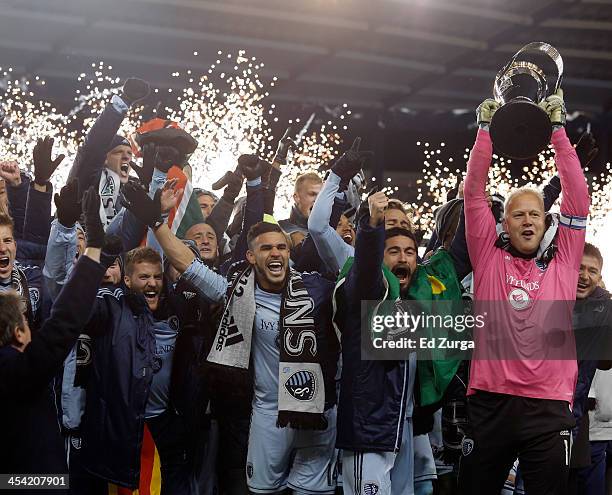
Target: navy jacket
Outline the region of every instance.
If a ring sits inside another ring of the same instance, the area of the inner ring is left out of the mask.
[[[78,180],[79,190],[81,194],[92,185],[97,188],[100,181],[100,177],[106,160],[106,155],[114,137],[118,131],[121,124],[124,118],[123,114],[116,110],[112,103],[109,103],[98,117],[89,131],[82,145],[78,151],[74,162],[70,171],[68,180],[75,178]]]
[[[21,174],[22,182],[20,186],[7,188],[9,199],[9,211],[14,221],[14,231],[17,247],[16,257],[19,269],[21,269],[26,277],[32,311],[32,317],[30,321],[31,329],[35,331],[49,314],[51,306],[51,298],[48,296],[42,273],[46,252],[46,244],[50,236],[51,206],[52,189],[50,183],[47,186],[48,192],[43,193],[35,190],[27,174]]]
[[[85,469],[94,475],[116,484],[133,489],[138,487],[140,475],[140,455],[144,431],[145,411],[153,376],[155,345],[154,317],[142,296],[113,287],[100,289],[93,315],[84,332],[93,336],[90,376],[86,386],[86,405],[81,423],[82,451],[82,462]],[[210,314],[207,303],[198,299],[196,291],[186,282],[180,280],[174,290],[166,292],[155,317],[166,320],[177,318],[180,330],[176,341],[171,380],[169,407],[185,418],[187,428],[195,432],[201,426],[208,399],[202,384],[199,370],[206,333],[210,333],[203,320]]]
[[[587,412],[586,405],[588,395],[599,360],[612,360],[612,302],[610,293],[598,286],[590,296],[582,300],[577,300],[573,315],[573,323],[576,341],[578,358],[578,376],[574,396],[574,403],[572,412],[577,424],[572,432],[576,435],[583,415]]]
[[[14,187],[8,186],[7,191],[9,202],[9,212],[14,221],[14,234],[16,239],[23,240],[42,246],[42,257],[37,251],[33,259],[44,259],[44,248],[50,233],[51,211],[51,199],[53,195],[52,183],[47,183],[47,192],[40,192],[35,189],[32,182],[27,174],[21,173],[21,185]],[[32,251],[20,252],[20,247],[18,243],[18,258],[27,258]]]
[[[375,451],[398,452],[401,442],[407,401],[408,367],[405,361],[366,361],[361,359],[361,322],[363,318],[361,300],[384,300],[386,292],[381,268],[383,260],[385,232],[383,224],[374,229],[369,226],[369,215],[364,215],[360,221],[356,241],[354,262],[336,296],[339,301],[336,322],[342,334],[342,371],[338,406],[336,447],[343,449],[371,452]]]
[[[88,320],[96,295],[96,291],[105,271],[104,267],[83,255],[76,265],[71,276],[60,293],[51,311],[51,315],[23,352],[19,352],[10,346],[0,347],[0,395],[3,399],[0,409],[0,421],[5,425],[13,425],[4,429],[0,457],[0,473],[67,473],[64,448],[51,383],[54,377],[61,369],[62,363]]]
[[[153,327],[153,318],[143,297],[126,293],[120,288],[102,288],[98,292],[92,317],[84,332],[93,336],[90,376],[87,386],[85,411],[81,423],[82,451],[82,464],[91,474],[122,486],[137,488],[140,474],[140,455],[144,430],[145,408],[153,375],[153,360],[155,353],[155,337]]]

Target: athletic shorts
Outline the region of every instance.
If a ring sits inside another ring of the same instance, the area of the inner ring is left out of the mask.
[[[391,495],[391,472],[395,464],[396,454],[391,452],[368,452],[364,453],[346,450],[343,450],[342,461],[342,466],[343,488],[344,495]]]
[[[363,453],[343,450],[343,485],[344,495],[413,495],[415,491],[415,485],[422,483],[428,483],[437,478],[435,464],[429,438],[426,434],[413,437],[412,430],[412,422],[409,417],[404,424],[401,447],[397,454],[390,452],[369,452]]]
[[[305,495],[334,494],[337,476],[335,443],[336,437],[336,407],[325,412],[328,423],[327,429],[322,431],[310,430],[298,430],[290,428],[280,428],[276,427],[277,415],[254,408],[251,417],[246,470],[248,487],[251,492],[265,494],[278,492],[288,488]]]

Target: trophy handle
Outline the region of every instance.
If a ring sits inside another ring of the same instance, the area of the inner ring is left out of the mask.
[[[503,88],[498,83],[504,79],[502,77],[516,60],[520,54],[529,50],[536,51],[541,51],[551,58],[557,67],[558,73],[553,92],[554,93],[560,88],[563,77],[564,64],[561,56],[557,49],[545,42],[531,42],[524,46],[514,54],[514,55],[497,74],[494,81],[493,96],[500,103],[502,103],[500,96],[501,96]]]

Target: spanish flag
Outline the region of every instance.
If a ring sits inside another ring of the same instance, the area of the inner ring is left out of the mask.
[[[160,461],[158,452],[156,448],[151,434],[145,424],[143,443],[141,453],[141,465],[139,489],[133,491],[129,489],[120,487],[109,483],[108,495],[161,495],[161,482]]]

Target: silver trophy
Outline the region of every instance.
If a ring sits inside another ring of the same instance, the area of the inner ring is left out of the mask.
[[[509,158],[522,159],[533,157],[543,150],[549,143],[552,131],[551,123],[548,115],[538,104],[557,90],[560,86],[563,74],[563,61],[558,51],[552,46],[543,42],[533,42],[523,46],[498,73],[495,79],[492,95],[501,106],[494,114],[490,126],[490,135],[496,150]],[[554,81],[554,85],[549,83]]]

